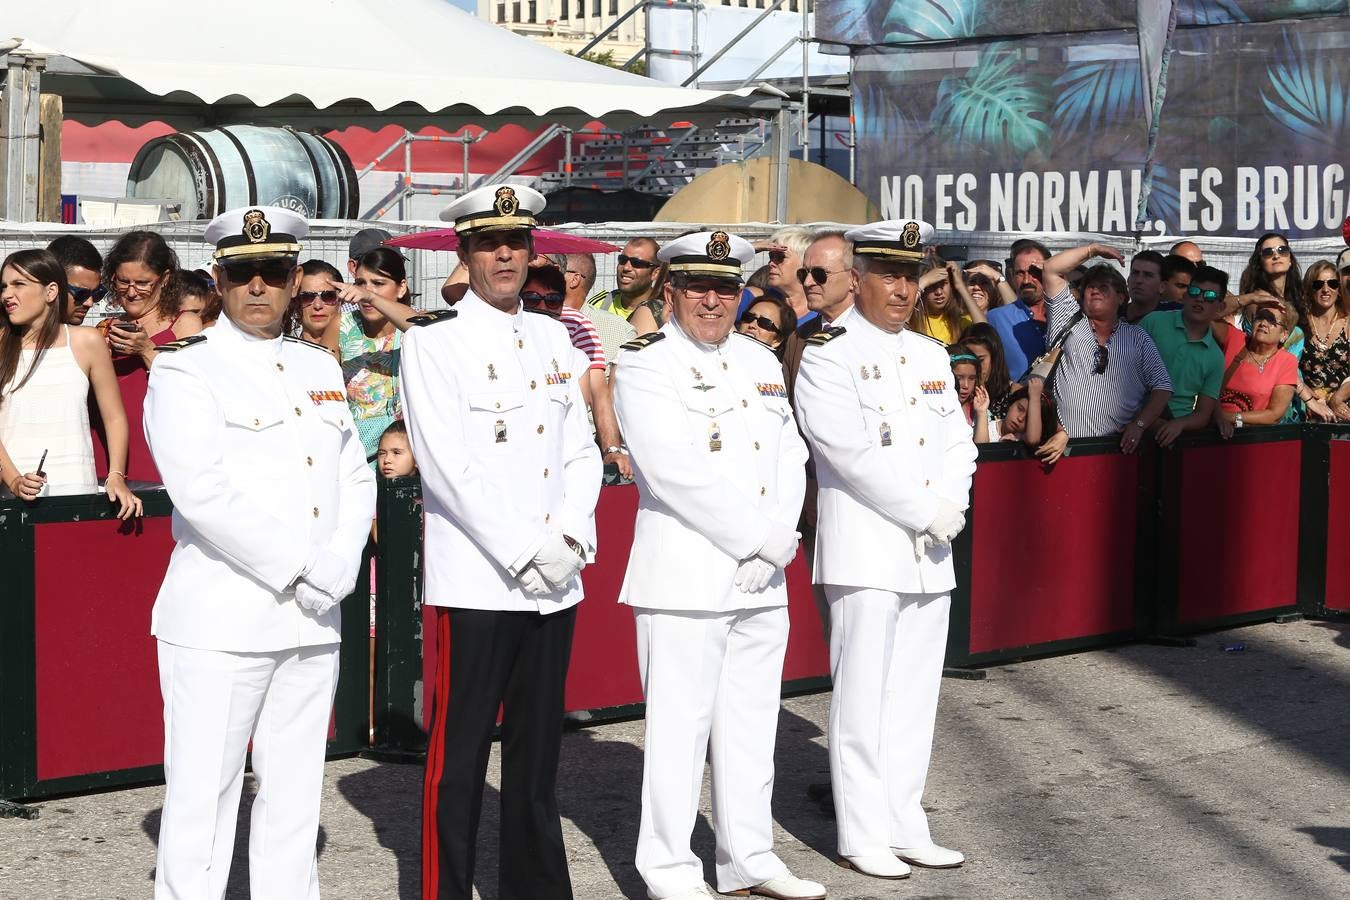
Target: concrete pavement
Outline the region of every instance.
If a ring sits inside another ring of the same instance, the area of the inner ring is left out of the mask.
[[[997,667],[982,681],[945,680],[927,799],[935,839],[968,852],[968,865],[955,871],[918,871],[907,881],[881,883],[834,865],[833,820],[806,796],[808,785],[829,780],[823,733],[830,695],[820,694],[786,700],[780,721],[776,807],[779,853],[795,873],[824,882],[836,900],[879,898],[1297,898],[1309,900],[1350,896],[1350,623],[1297,622],[1202,636],[1196,648],[1134,646]],[[133,898],[150,896],[161,786],[45,801],[37,821],[0,820],[0,898]],[[319,861],[325,898],[418,898],[420,767],[348,759],[329,763]],[[568,734],[564,741],[560,800],[577,898],[645,897],[632,863],[640,792],[642,722],[603,725]],[[495,898],[496,791],[488,788],[477,882],[483,900]],[[228,897],[247,897],[245,809]],[[712,861],[712,835],[701,818],[693,840],[703,860]],[[1245,651],[1225,652],[1221,644],[1244,641]],[[489,782],[498,783],[495,751]]]

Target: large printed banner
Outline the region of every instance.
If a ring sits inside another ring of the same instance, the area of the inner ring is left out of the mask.
[[[855,58],[854,107],[858,131],[858,184],[878,205],[884,217],[919,217],[953,230],[1079,231],[1254,236],[1271,229],[1302,237],[1337,234],[1350,206],[1350,18],[1329,18],[1177,28],[1170,56],[1146,216],[1135,221],[1145,176],[1148,130],[1138,37],[1134,30],[1024,36],[1007,40],[859,50]],[[1286,8],[1305,4],[1227,2],[1212,4],[1240,12],[1247,7]],[[948,0],[910,0],[905,9],[942,5]]]
[[[890,45],[938,41],[1060,33],[1102,31],[1134,27],[1139,4],[1158,5],[1166,0],[817,0],[816,37],[821,41],[855,46]],[[1274,21],[1301,17],[1350,14],[1350,0],[1175,0],[1179,27]]]

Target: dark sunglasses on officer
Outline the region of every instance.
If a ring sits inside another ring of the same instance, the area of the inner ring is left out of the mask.
[[[286,257],[273,257],[269,258],[219,262],[220,268],[228,282],[237,285],[246,285],[259,276],[267,286],[274,287],[281,287],[285,285],[295,269],[294,259]]]

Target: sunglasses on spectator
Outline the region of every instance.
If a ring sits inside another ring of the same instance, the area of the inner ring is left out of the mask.
[[[521,299],[528,304],[541,304],[556,308],[562,306],[564,298],[562,294],[554,292],[543,294],[537,292],[529,291],[521,294]]]
[[[103,299],[108,292],[106,286],[100,285],[94,288],[90,288],[70,287],[68,291],[77,304],[96,303]]]
[[[289,259],[279,258],[262,260],[225,262],[221,264],[221,269],[230,283],[237,285],[249,284],[255,277],[260,277],[269,287],[280,287],[286,284],[294,269],[293,263]]]
[[[808,274],[817,285],[824,285],[830,275],[839,273],[835,272],[830,272],[821,266],[799,268],[796,273],[797,279],[801,284],[805,284]]]
[[[625,254],[619,254],[617,257],[618,266],[629,265],[636,269],[651,269],[659,264],[655,261],[629,256]]]
[[[1253,317],[1253,322],[1268,322],[1279,327],[1283,327],[1282,323],[1273,311],[1263,309],[1257,312]]]
[[[1312,282],[1315,290],[1319,290],[1322,288],[1329,288],[1334,289],[1338,288],[1340,281],[1336,278],[1328,278],[1326,279],[1319,279]]]
[[[312,303],[316,300],[320,301],[323,305],[330,306],[336,305],[338,301],[338,291],[334,290],[324,290],[320,291],[299,291],[296,298],[304,305],[308,305]]]
[[[777,264],[782,264],[786,259],[787,253],[783,250],[771,250],[768,254],[770,261]]]
[[[1187,288],[1186,294],[1190,297],[1199,297],[1208,302],[1215,302],[1221,299],[1220,292],[1213,290],[1203,290],[1197,286],[1192,286]]]
[[[1106,345],[1098,345],[1097,347],[1093,372],[1094,375],[1103,375],[1107,368],[1109,363],[1109,357],[1108,350]]]
[[[1264,258],[1269,258],[1275,256],[1285,256],[1291,253],[1289,245],[1278,245],[1274,246],[1261,248],[1260,255]]]
[[[779,326],[769,318],[746,311],[740,318],[740,324],[744,325],[755,324],[760,330],[768,332],[777,332]]]

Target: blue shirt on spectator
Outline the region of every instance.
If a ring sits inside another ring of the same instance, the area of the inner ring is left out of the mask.
[[[989,324],[995,328],[1001,340],[1009,374],[1015,381],[1019,381],[1037,357],[1046,351],[1046,324],[1033,318],[1030,309],[1024,301],[1017,299],[1014,303],[989,310],[987,317]]]

